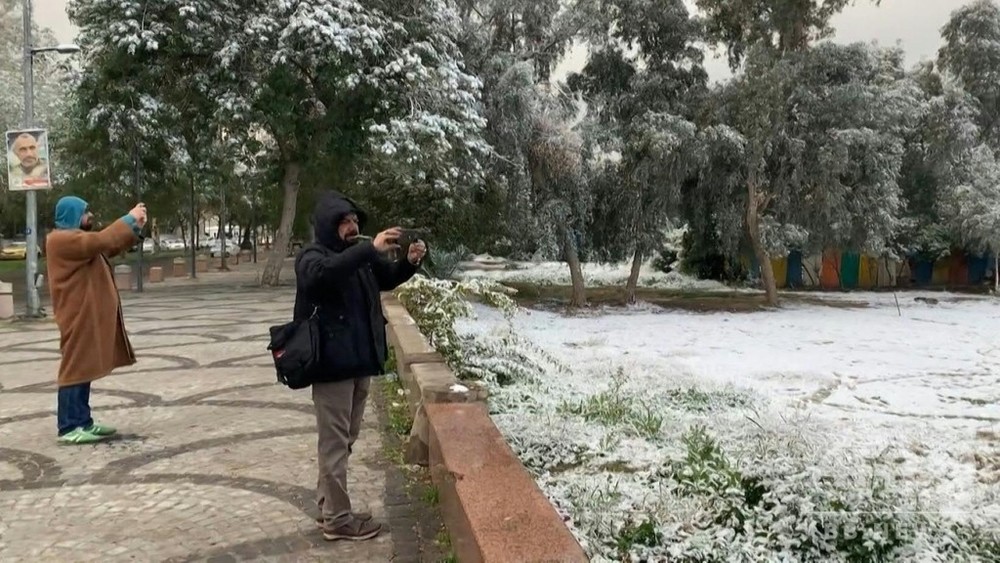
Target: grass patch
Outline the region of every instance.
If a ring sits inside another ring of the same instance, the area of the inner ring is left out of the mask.
[[[22,260],[2,260],[0,263],[0,274],[19,272],[24,272],[26,265],[26,261]],[[39,266],[40,271],[44,271],[44,259],[40,259]]]
[[[431,506],[437,506],[440,502],[440,493],[438,489],[433,485],[429,485],[425,487],[422,496],[424,502]]]
[[[397,438],[402,439],[409,435],[413,420],[409,410],[408,403],[403,392],[403,388],[399,380],[386,377],[381,379],[381,391],[384,401],[384,405],[387,416],[389,429]]]
[[[384,408],[387,416],[389,429],[400,440],[408,436],[413,422],[402,381],[397,375],[390,375],[380,379]],[[384,369],[387,374],[395,374],[396,362],[394,351],[390,347]]]
[[[641,469],[630,466],[627,461],[618,460],[605,463],[597,466],[597,469],[602,472],[617,473],[636,473]]]
[[[433,484],[428,470],[406,463],[403,454],[403,442],[408,435],[413,422],[399,377],[391,375],[379,379],[377,391],[372,395],[385,416],[382,420],[383,446],[386,459],[398,467],[403,477],[403,486],[418,522],[417,526],[420,539],[421,560],[457,561],[453,555],[450,540],[443,525],[439,511],[440,492]],[[391,350],[386,365],[386,373],[394,374],[395,360]]]
[[[663,394],[657,396],[657,402],[681,410],[696,412],[707,412],[719,409],[732,409],[747,408],[751,406],[753,400],[749,394],[733,389],[714,391],[707,391],[693,387],[667,389]]]
[[[650,438],[659,434],[664,421],[663,417],[648,403],[628,393],[623,389],[628,379],[620,366],[612,377],[612,382],[608,389],[577,402],[565,402],[558,408],[561,412],[579,416],[589,422],[598,422],[607,426],[624,426],[640,436]]]
[[[615,542],[620,554],[623,556],[623,561],[628,560],[628,555],[634,546],[656,547],[662,545],[662,535],[658,532],[656,522],[651,519],[636,523],[629,518],[615,536]]]

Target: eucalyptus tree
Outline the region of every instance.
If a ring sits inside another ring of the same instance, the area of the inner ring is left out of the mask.
[[[946,88],[960,88],[945,95],[939,104],[938,115],[947,127],[938,127],[937,145],[945,154],[938,169],[943,168],[944,187],[939,194],[942,214],[960,241],[971,250],[986,252],[994,256],[995,289],[1000,290],[1000,198],[997,157],[1000,152],[1000,6],[989,0],[976,0],[954,11],[941,33],[944,43],[939,52],[938,64],[947,79]]]
[[[979,112],[979,124],[983,141],[988,142],[996,149],[1000,147],[1000,7],[992,0],[976,0],[955,10],[942,30],[943,45],[939,51],[938,67],[959,86],[977,101]]]
[[[950,184],[942,203],[945,215],[959,234],[960,239],[969,249],[986,253],[994,258],[994,290],[1000,293],[1000,167],[995,152],[985,144],[979,144],[961,155],[954,163]]]
[[[591,206],[590,186],[583,161],[583,131],[588,119],[586,105],[581,102],[569,103],[555,96],[536,82],[532,66],[527,61],[510,66],[496,86],[487,111],[491,114],[511,117],[494,123],[492,134],[498,146],[503,148],[509,190],[512,197],[509,209],[517,209],[509,218],[523,229],[521,236],[532,237],[535,247],[544,252],[561,256],[569,266],[573,286],[571,306],[583,306],[586,300],[579,249],[581,234],[585,228]]]
[[[703,12],[707,36],[710,42],[725,46],[730,67],[736,71],[755,47],[764,48],[779,54],[802,51],[817,41],[829,37],[834,31],[830,23],[831,19],[857,0],[695,0],[695,5]],[[870,0],[877,5],[882,0]]]
[[[594,217],[594,231],[602,230],[601,242],[606,253],[616,257],[622,253],[632,259],[632,267],[626,286],[627,302],[634,302],[641,264],[662,243],[664,228],[679,216],[681,186],[695,171],[693,167],[696,127],[692,121],[706,92],[707,76],[702,66],[703,53],[696,44],[700,37],[699,27],[682,0],[605,0],[600,3],[601,20],[590,28],[591,54],[583,72],[570,78],[570,85],[586,94],[598,109],[601,123],[608,129],[602,135],[619,138],[595,144],[597,150],[606,151],[613,145],[620,148],[614,169],[619,181],[600,184],[603,188],[595,194],[597,209],[603,213]]]
[[[904,149],[904,140],[918,123],[922,99],[918,86],[902,71],[902,53],[858,44],[849,46],[824,44],[809,50],[777,57],[771,51],[757,50],[749,57],[745,71],[721,90],[717,124],[703,132],[702,185],[711,195],[723,244],[735,254],[742,240],[748,241],[759,263],[769,305],[779,303],[770,257],[793,247],[812,252],[829,247],[851,248],[876,253],[885,252],[900,225],[901,196],[898,180]]]

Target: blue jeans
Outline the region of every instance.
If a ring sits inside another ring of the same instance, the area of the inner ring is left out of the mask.
[[[77,428],[87,428],[93,424],[89,402],[91,385],[89,382],[81,384],[58,388],[58,409],[57,413],[58,427],[58,434],[62,436]]]

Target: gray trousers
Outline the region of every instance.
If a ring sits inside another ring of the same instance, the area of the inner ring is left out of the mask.
[[[362,420],[370,387],[371,377],[364,377],[340,382],[312,384],[312,393],[317,421],[318,439],[318,464],[317,503],[327,526],[337,528],[350,522],[352,506],[347,489],[347,477],[348,461],[352,448],[360,433]]]

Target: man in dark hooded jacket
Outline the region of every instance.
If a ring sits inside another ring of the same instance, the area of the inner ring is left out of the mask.
[[[360,432],[371,376],[382,374],[387,355],[385,324],[379,292],[392,290],[412,277],[426,253],[426,244],[421,241],[410,244],[404,260],[390,262],[379,255],[396,248],[401,232],[397,227],[381,232],[372,240],[363,240],[358,237],[366,222],[366,214],[352,201],[340,193],[330,191],[321,195],[313,216],[315,241],[303,248],[296,261],[295,268],[297,280],[294,319],[305,319],[315,314],[319,317],[323,340],[323,378],[311,385],[317,420],[319,477],[317,501],[322,515],[318,521],[326,540],[364,540],[377,536],[383,528],[368,513],[353,513],[346,480],[349,454]]]

